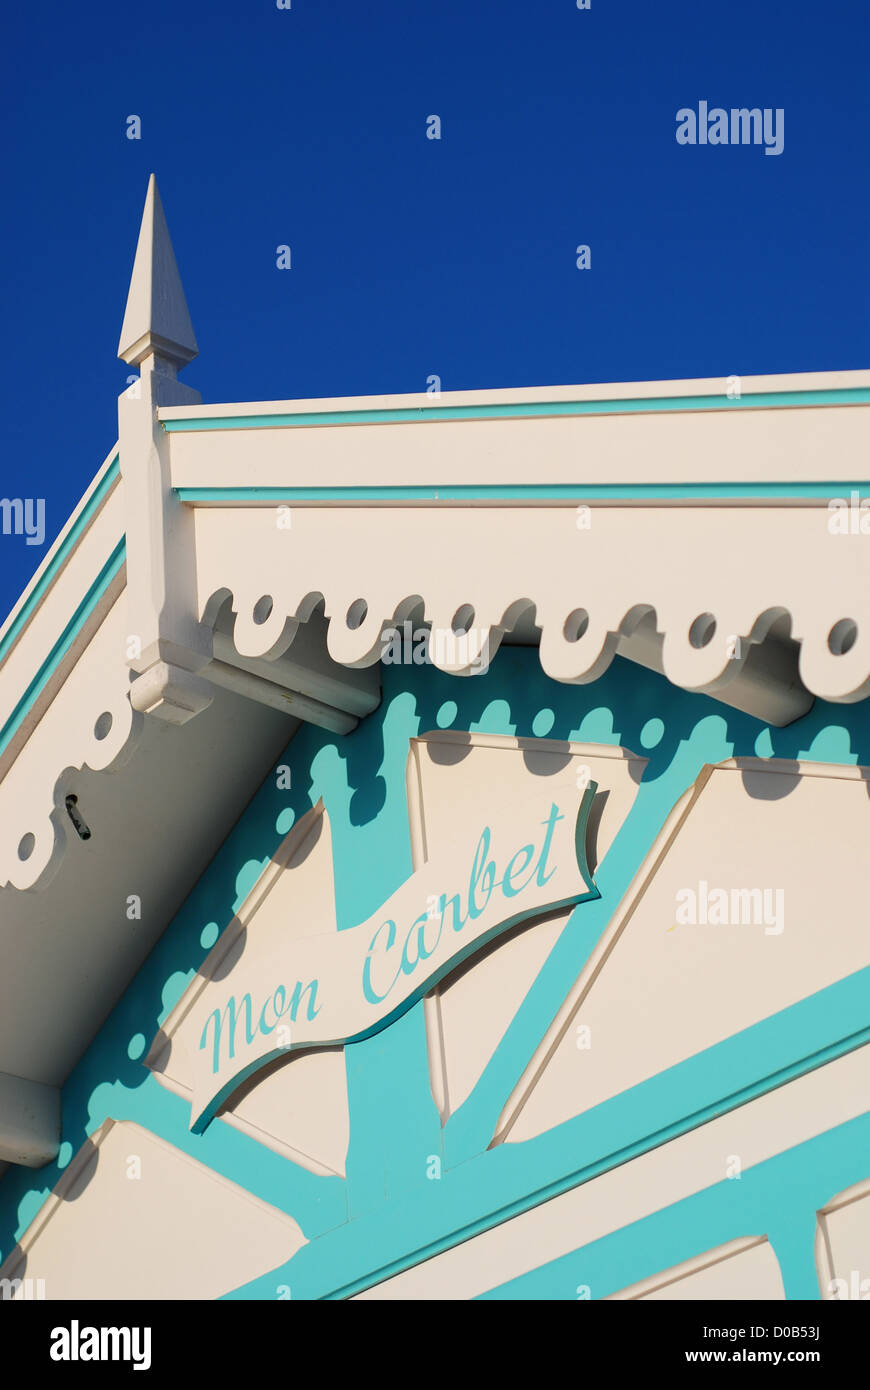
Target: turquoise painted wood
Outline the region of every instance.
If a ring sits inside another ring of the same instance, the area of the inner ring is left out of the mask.
[[[6,630],[0,640],[0,663],[16,642],[45,595],[55,581],[73,550],[118,481],[121,472],[117,454],[109,463],[101,480],[92,495],[42,574],[34,585],[13,621]]]
[[[56,639],[7,719],[0,728],[0,754],[6,748],[41,692],[73,644],[79,632],[91,615],[125,563],[126,557],[126,540],[123,536],[113,548],[104,564],[67,623]]]
[[[298,1220],[310,1242],[291,1262],[236,1291],[233,1297],[274,1299],[287,1284],[294,1299],[340,1299],[618,1164],[870,1039],[870,970],[864,970],[528,1142],[486,1149],[500,1110],[672,808],[704,764],[742,754],[870,765],[870,712],[866,704],[836,707],[817,702],[808,715],[785,729],[771,728],[619,659],[591,686],[558,685],[544,676],[535,650],[502,647],[486,675],[460,681],[429,667],[385,666],[383,704],[353,734],[341,738],[305,725],[282,758],[293,767],[293,790],[283,791],[269,777],[67,1082],[63,1094],[63,1144],[58,1163],[38,1171],[11,1169],[0,1183],[0,1256],[4,1256],[35,1215],[73,1153],[106,1117],[134,1120]],[[430,1094],[422,1003],[382,1032],[346,1049],[351,1126],[346,1180],[314,1176],[217,1120],[202,1137],[189,1134],[190,1106],[161,1087],[140,1064],[147,1046],[294,820],[322,796],[332,825],[338,927],[348,927],[376,909],[412,871],[404,775],[409,737],[438,727],[622,745],[650,759],[634,805],[595,876],[601,897],[573,914],[471,1095],[443,1129]],[[788,1297],[819,1297],[812,1252],[816,1210],[836,1192],[870,1174],[870,1114],[731,1179],[491,1292],[491,1297],[554,1298],[601,1297],[737,1235],[768,1233],[783,1269]],[[430,1178],[432,1156],[441,1159],[441,1179]]]
[[[163,426],[167,432],[195,432],[234,429],[279,428],[345,424],[371,424],[592,415],[649,413],[818,406],[859,405],[870,403],[870,388],[839,388],[822,390],[743,393],[740,397],[729,398],[724,394],[575,401],[576,400],[478,405],[436,405],[437,396],[432,396],[433,405],[381,409],[333,410],[223,416],[164,419]]]
[[[645,501],[666,500],[676,503],[739,499],[758,501],[785,499],[849,500],[850,494],[867,486],[866,482],[801,483],[754,482],[750,483],[658,484],[483,485],[428,485],[348,487],[225,487],[179,488],[175,490],[180,501],[190,504],[264,504],[278,502],[337,502],[372,501],[497,502],[521,500],[528,503],[558,501],[572,502]]]

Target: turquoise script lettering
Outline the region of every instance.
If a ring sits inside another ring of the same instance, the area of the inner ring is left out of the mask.
[[[365,999],[373,1005],[382,1003],[392,991],[400,977],[412,975],[419,965],[433,954],[442,937],[448,905],[452,908],[452,930],[458,934],[468,922],[480,916],[488,905],[494,891],[500,887],[504,898],[515,898],[535,879],[542,888],[556,871],[555,866],[546,871],[556,823],[564,818],[554,802],[544,823],[545,831],[539,855],[536,860],[534,844],[524,845],[511,857],[501,877],[490,855],[491,830],[487,827],[482,831],[473,856],[466,899],[467,912],[463,915],[461,894],[457,892],[448,899],[445,892],[437,899],[441,915],[425,913],[415,919],[403,940],[399,951],[393,954],[398,942],[398,929],[395,921],[388,919],[381,923],[371,941],[362,970],[362,988]],[[515,881],[528,870],[522,882]]]
[[[288,1002],[285,986],[279,985],[272,995],[268,996],[262,1006],[257,1027],[252,1024],[254,1007],[249,993],[244,994],[238,1005],[235,995],[231,995],[222,1013],[216,1008],[205,1022],[199,1047],[201,1051],[207,1045],[209,1025],[214,1024],[212,1063],[213,1074],[217,1074],[220,1065],[222,1041],[226,1035],[228,1059],[235,1059],[236,1032],[244,1010],[244,1035],[246,1044],[250,1045],[255,1040],[257,1028],[264,1037],[275,1030],[281,1017],[288,1013],[292,1022],[296,1021],[304,996],[308,996],[306,1009],[308,1021],[312,1021],[319,1011],[316,1002],[318,981],[314,979],[305,986],[298,980]],[[271,1006],[275,1020],[269,1024],[266,1019],[266,1011]]]

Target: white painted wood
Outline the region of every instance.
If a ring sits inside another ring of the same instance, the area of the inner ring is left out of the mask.
[[[334,909],[322,901],[311,913],[301,913],[295,881],[300,854],[315,830],[325,838],[330,832],[326,813],[311,812],[297,825],[245,904],[245,926],[225,935],[205,961],[179,1007],[196,1019],[189,1051],[193,1080],[191,1128],[206,1127],[231,1088],[288,1048],[332,1047],[369,1034],[452,968],[510,925],[551,914],[588,897],[593,890],[575,837],[584,834],[592,792],[562,779],[558,789],[543,784],[528,788],[523,800],[488,817],[467,840],[454,842],[444,857],[427,861],[393,891],[388,900],[364,920],[338,934],[321,923],[334,921]],[[228,943],[244,929],[235,956]],[[286,922],[295,919],[299,929],[288,937]]]
[[[696,1301],[700,1300],[755,1301],[784,1300],[785,1293],[779,1264],[767,1238],[760,1236],[733,1240],[609,1296],[609,1300],[624,1301]]]
[[[4,662],[0,716],[18,706],[121,534],[127,537],[127,590],[119,575],[33,705],[0,764],[0,879],[23,976],[37,979],[46,962],[49,918],[79,923],[57,950],[57,977],[101,962],[93,990],[58,1010],[67,1034],[36,1037],[22,1024],[20,1000],[5,996],[0,1026],[0,1069],[36,1077],[46,1085],[61,1082],[92,1031],[88,1004],[111,1001],[164,926],[174,900],[212,851],[292,725],[261,704],[240,715],[239,702],[202,677],[214,653],[212,622],[227,598],[238,608],[232,648],[216,659],[285,688],[359,718],[374,706],[382,630],[419,595],[436,631],[449,631],[456,609],[472,602],[476,621],[466,655],[443,660],[443,669],[466,675],[516,626],[540,624],[542,667],[554,680],[595,681],[617,651],[652,654],[669,680],[783,724],[807,705],[786,659],[752,676],[749,659],[728,653],[731,637],[778,638],[786,614],[801,645],[799,674],[808,690],[831,700],[854,701],[870,691],[870,617],[866,538],[827,534],[825,502],[790,506],[593,505],[591,529],[578,533],[573,505],[295,506],[290,548],[269,507],[184,507],[174,495],[176,485],[359,486],[460,483],[593,482],[814,481],[864,475],[870,432],[870,406],[839,406],[645,414],[262,430],[246,431],[242,479],[237,430],[166,434],[165,421],[257,413],[245,405],[206,407],[174,374],[197,350],[156,186],[151,182],[120,348],[143,371],[138,391],[124,393],[119,408],[122,479],[85,532]],[[76,840],[63,796],[83,783],[126,877],[145,857],[134,840],[125,858],[108,827],[139,826],[143,807],[153,823],[169,800],[178,859],[148,866],[159,907],[138,938],[107,948],[111,906],[88,879],[96,862],[106,884],[114,871],[95,844]],[[727,384],[701,381],[369,399],[366,406],[607,399],[724,393]],[[870,383],[868,372],[744,379],[743,390],[841,389]],[[244,741],[221,755],[234,769],[223,781],[209,766],[205,732],[162,746],[194,714],[219,739]],[[297,623],[316,609],[325,595],[329,660],[305,652],[321,638]],[[828,650],[832,625],[845,616],[857,621],[858,641],[842,656]],[[687,637],[694,618],[708,610],[717,620],[716,640],[697,650]],[[195,785],[213,799],[189,833],[179,820]],[[589,629],[574,643],[563,632],[569,609],[589,608]],[[140,639],[132,698],[126,661],[131,636]],[[651,606],[662,638],[646,642],[639,626]],[[348,628],[346,612],[361,597],[369,607],[362,625]],[[273,616],[258,624],[253,611],[265,594],[274,596]],[[460,1081],[457,1095],[471,1084],[483,1052]],[[72,848],[69,876],[51,880]],[[36,887],[46,896],[36,905],[22,893]],[[367,408],[351,399],[318,407]],[[337,677],[360,669],[359,682]]]
[[[0,817],[0,834],[12,841],[30,828],[53,845],[56,818],[63,851],[56,873],[35,880],[32,891],[0,888],[0,1070],[54,1086],[61,1086],[264,779],[283,753],[298,724],[286,716],[218,690],[208,709],[182,729],[148,718],[111,767],[101,771],[77,770],[71,762],[81,736],[90,735],[105,700],[107,664],[99,659],[92,668],[97,704],[64,705],[76,693],[71,680],[15,764],[16,788],[12,815]],[[78,807],[92,834],[86,842],[78,838],[63,804],[67,792],[78,795]],[[58,767],[56,793],[43,803],[39,773]],[[121,667],[121,694],[128,686],[121,642],[109,644]],[[0,792],[12,795],[12,782],[0,784]],[[56,749],[41,740],[59,737]]]
[[[286,1262],[307,1242],[297,1222],[133,1122],[108,1119],[95,1131],[72,1160],[53,1193],[0,1270],[0,1279],[43,1280],[45,1300],[187,1300],[216,1298]],[[112,1240],[95,1238],[95,1233],[111,1230]]]
[[[715,377],[635,382],[578,384],[516,388],[490,388],[466,391],[419,392],[370,396],[310,398],[263,402],[230,403],[160,408],[162,420],[241,417],[299,412],[413,408],[424,410],[442,406],[451,407],[519,403],[523,404],[568,401],[595,401],[721,395],[729,406],[728,392],[734,389],[733,378]],[[870,388],[870,370],[851,370],[753,375],[739,377],[741,389],[746,396],[756,393]]]
[[[118,356],[131,365],[138,365],[148,354],[156,354],[183,366],[198,355],[198,349],[155,176],[152,172],[149,180],[125,314],[118,347]]]
[[[163,393],[166,381],[158,371],[143,369],[137,397],[124,393],[118,402],[121,471],[124,482],[126,522],[128,631],[137,641],[128,663],[140,677],[154,667],[167,672],[164,694],[157,702],[149,690],[148,708],[153,715],[181,723],[186,706],[174,700],[171,673],[176,668],[196,674],[212,656],[211,633],[198,622],[195,612],[195,590],[190,565],[193,542],[191,518],[174,495],[169,479],[167,438],[155,420],[155,406]]]
[[[177,381],[175,372],[199,354],[156,182],[153,173],[149,183],[118,355],[141,368],[140,382],[119,399],[120,456],[125,485],[129,621],[139,646],[128,662],[138,676],[130,695],[135,709],[174,724],[183,724],[207,707],[210,687],[203,679],[275,709],[288,709],[287,695],[262,672],[241,669],[214,652],[211,628],[197,620],[194,587],[193,523],[189,512],[180,506],[169,477],[169,440],[157,418],[157,407],[201,400],[198,393]],[[350,731],[357,721],[340,710],[332,712],[317,696],[295,689],[290,713],[342,734]]]
[[[845,405],[732,408],[723,396],[723,410],[596,414],[465,420],[428,420],[423,406],[418,421],[279,426],[244,429],[244,467],[240,465],[239,430],[183,430],[171,433],[172,485],[185,488],[276,487],[319,487],[491,485],[570,485],[581,494],[585,485],[727,483],[840,481],[864,478],[870,431],[870,405]],[[207,418],[212,406],[196,412]]]
[[[288,689],[251,671],[214,659],[202,669],[211,682],[235,693],[339,734],[345,734],[353,730],[358,722],[356,718],[310,697]]]
[[[112,448],[97,471],[88,487],[54,541],[47,550],[40,564],[8,615],[0,625],[0,639],[4,638],[33,592],[53,565],[59,551],[106,476],[117,454],[117,443]],[[90,531],[109,501],[117,492],[117,481],[104,499],[99,509],[92,518],[84,536],[80,538],[73,554],[78,554],[86,545]],[[56,569],[51,583],[31,615],[28,624],[32,623],[65,571],[65,564]],[[119,540],[124,530],[120,526],[113,540]]]
[[[0,666],[0,728],[24,702],[27,709],[16,733],[0,755],[0,777],[17,755],[69,675],[71,669],[118,598],[125,584],[123,567],[96,607],[90,622],[83,626],[67,654],[57,665],[32,703],[27,706],[27,693],[37,672],[51,662],[52,652],[75,617],[75,612],[123,538],[125,522],[122,489],[119,483],[114,487],[69,555],[64,566],[40,601]],[[57,772],[46,766],[43,775],[47,780]],[[9,819],[0,809],[0,822]],[[0,808],[2,804],[2,786],[0,782]]]
[[[0,1072],[0,1160],[32,1167],[39,1167],[52,1160],[58,1152],[60,1138],[61,1100],[59,1089]]]
[[[237,651],[233,638],[235,615],[224,607],[215,626],[213,637],[214,654],[216,659],[239,667],[336,710],[360,717],[370,713],[380,702],[380,667],[351,670],[332,661],[326,650],[326,621],[316,612],[305,622],[289,621],[276,650],[268,657],[244,657]]]
[[[167,436],[157,421],[157,405],[200,402],[199,393],[176,381],[176,370],[196,356],[198,352],[154,174],[149,182],[118,355],[131,364],[140,364],[140,380],[118,398],[119,448],[126,514],[128,631],[137,643],[126,659],[141,681],[130,690],[134,708],[173,724],[182,724],[208,706],[209,687],[196,680],[195,674],[212,656],[211,633],[197,621],[192,609],[193,593],[191,567],[192,527],[170,484]]]
[[[870,689],[870,586],[858,582],[870,554],[862,537],[830,534],[825,507],[742,508],[593,506],[590,529],[578,531],[575,507],[434,507],[414,505],[362,509],[348,505],[295,508],[291,549],[275,524],[274,507],[189,507],[195,526],[198,612],[205,622],[217,596],[233,595],[236,648],[251,658],[272,651],[288,620],[304,615],[324,594],[330,657],[343,665],[360,668],[377,662],[384,648],[383,634],[419,595],[435,635],[451,639],[455,614],[467,604],[475,611],[467,643],[434,645],[434,663],[450,673],[469,675],[494,657],[503,635],[533,606],[540,629],[540,663],[551,678],[570,683],[592,683],[608,668],[621,643],[655,611],[664,674],[675,684],[737,705],[774,724],[786,724],[806,709],[807,701],[792,666],[769,662],[764,680],[748,672],[752,645],[778,633],[789,614],[793,637],[800,641],[799,678],[810,692],[829,700],[856,701]],[[844,617],[857,623],[857,639],[843,655],[830,650],[829,634]],[[716,621],[710,642],[695,646],[695,620],[708,612]],[[588,611],[588,625],[577,640],[570,619],[580,610]],[[349,627],[358,599],[367,604],[364,621]],[[432,564],[433,555],[462,555],[462,564]],[[273,599],[269,617],[257,622],[261,596]]]
[[[821,1298],[834,1301],[867,1301],[870,1297],[870,1176],[863,1181],[839,1193],[819,1211],[817,1218],[816,1256]]]
[[[6,811],[0,818],[0,884],[24,890],[47,882],[59,867],[68,836],[74,834],[63,802],[71,772],[87,767],[97,772],[120,766],[131,755],[142,728],[142,717],[131,708],[127,695],[129,684],[124,656],[127,627],[126,604],[122,593],[73,665],[47,711],[33,727],[24,746],[0,782],[0,806]],[[26,858],[21,857],[29,845],[28,836],[34,841]]]
[[[414,868],[440,855],[492,817],[494,808],[526,801],[540,785],[550,786],[557,800],[566,786],[576,789],[579,775],[598,784],[601,812],[588,850],[600,864],[633,802],[647,761],[619,747],[542,739],[521,739],[450,730],[429,732],[411,741],[406,777]],[[425,1005],[431,1086],[443,1122],[468,1098],[572,913],[561,912],[523,927],[462,967],[426,998]]]
[[[360,1299],[412,1300],[416,1299],[467,1300],[542,1266],[727,1178],[730,1156],[739,1155],[744,1172],[767,1159],[866,1112],[870,1090],[870,1046],[865,1046],[651,1151],[460,1244],[355,1296]],[[567,1299],[576,1298],[575,1280],[565,1291]],[[592,1287],[592,1299],[603,1295]]]
[[[495,1133],[497,1141],[521,1142],[649,1078],[870,964],[870,947],[863,913],[865,865],[853,848],[870,835],[866,769],[739,758],[704,771],[672,813],[504,1109]],[[693,891],[701,920],[701,883],[709,890],[768,892],[769,921],[746,900],[728,901],[731,922],[680,922],[682,893]],[[576,1031],[581,1024],[590,1030],[591,1047],[577,1048]]]
[[[155,1039],[144,1061],[162,1084],[191,1103],[204,1014],[193,1006],[202,992],[202,981],[214,976],[230,981],[233,962],[245,951],[268,955],[287,940],[305,936],[313,930],[337,931],[334,912],[334,878],[331,839],[324,826],[322,802],[290,832],[201,967],[196,985],[184,994]],[[289,1056],[241,1086],[221,1110],[219,1120],[239,1129],[313,1173],[343,1175],[350,1133],[344,1048]]]

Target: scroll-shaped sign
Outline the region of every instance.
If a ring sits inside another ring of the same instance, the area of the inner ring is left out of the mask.
[[[285,946],[265,957],[252,948],[244,951],[225,979],[211,979],[196,999],[198,1048],[195,1052],[191,1130],[201,1134],[227,1098],[246,1079],[278,1057],[295,1050],[331,1046],[364,1039],[389,1025],[433,988],[449,972],[496,937],[522,922],[600,896],[591,878],[585,853],[587,821],[598,784],[590,781],[578,805],[575,795],[559,806],[550,795],[505,808],[468,843],[454,846],[449,855],[422,864],[373,916],[351,929],[308,936],[289,935]]]

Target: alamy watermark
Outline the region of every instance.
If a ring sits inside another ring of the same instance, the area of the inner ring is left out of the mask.
[[[827,1290],[833,1300],[840,1301],[858,1300],[865,1301],[870,1299],[870,1279],[862,1278],[862,1272],[854,1269],[850,1271],[849,1278],[839,1277],[831,1279],[828,1284]]]
[[[844,498],[831,498],[827,504],[827,531],[833,535],[870,535],[870,497],[862,498],[857,490],[852,490],[848,499]]]
[[[733,108],[709,107],[704,100],[698,102],[698,109],[682,108],[676,112],[676,141],[682,145],[763,145],[765,155],[780,155],[784,147],[784,108]]]
[[[680,888],[676,894],[676,925],[738,925],[763,926],[765,935],[779,936],[784,928],[784,901],[785,893],[783,888],[711,888],[706,880],[700,880],[696,888]]]
[[[407,620],[400,625],[387,628],[381,634],[381,659],[384,664],[422,665],[434,663],[443,667],[467,667],[476,674],[484,674],[489,667],[487,632],[472,628],[461,630],[422,627],[415,630],[411,621]]]
[[[25,536],[27,545],[41,546],[45,539],[45,499],[1,498],[0,503],[0,527],[4,536],[12,534]]]
[[[77,1319],[73,1319],[69,1326],[56,1326],[51,1332],[50,1358],[54,1361],[120,1361],[131,1362],[134,1371],[147,1370],[151,1368],[151,1327],[127,1327],[81,1326]]]
[[[6,1301],[45,1300],[45,1278],[34,1279],[30,1277],[22,1278],[0,1278],[0,1299]]]

